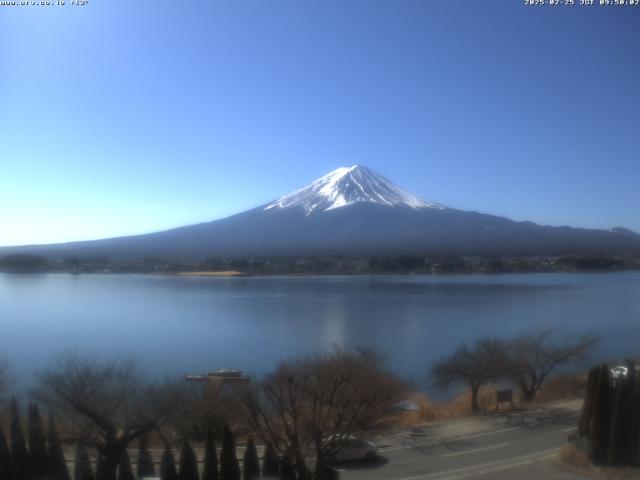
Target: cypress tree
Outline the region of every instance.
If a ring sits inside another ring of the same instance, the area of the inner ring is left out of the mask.
[[[282,480],[297,480],[297,476],[295,468],[293,463],[287,458],[285,458],[282,463],[281,476]]]
[[[627,388],[626,392],[627,398],[626,405],[626,409],[628,417],[626,428],[626,454],[624,460],[624,465],[634,465],[638,451],[637,438],[638,440],[637,425],[640,416],[640,412],[636,408],[636,389],[637,381],[635,364],[630,364],[627,376]]]
[[[590,426],[593,413],[593,406],[597,382],[597,377],[599,370],[598,366],[590,369],[588,377],[586,393],[579,422],[578,435],[582,438],[588,437],[589,435]]]
[[[241,474],[236,452],[236,447],[232,432],[227,425],[225,425],[223,435],[223,442],[221,456],[221,463],[220,476],[221,480],[240,480]]]
[[[640,446],[639,442],[640,438],[640,406],[640,386],[635,363],[631,362],[628,366],[628,373],[626,378],[627,382],[627,416],[626,445],[625,449],[626,453],[623,461],[625,465],[636,465],[640,457]]]
[[[83,444],[78,444],[76,448],[75,459],[75,465],[74,480],[95,480],[95,478],[92,470],[91,463],[88,453],[86,449]]]
[[[12,480],[13,478],[12,460],[11,453],[5,436],[0,425],[0,479]]]
[[[105,476],[104,461],[104,457],[98,452],[97,456],[96,457],[95,476],[95,480],[104,480]]]
[[[209,430],[207,433],[205,444],[204,463],[203,467],[202,480],[219,480],[218,465],[218,458],[214,438]]]
[[[253,439],[249,437],[246,448],[244,453],[243,462],[243,468],[244,480],[254,480],[260,478],[260,471],[259,460],[256,447]]]
[[[135,480],[129,454],[125,449],[124,455],[122,457],[118,467],[118,473],[117,480]]]
[[[199,480],[198,464],[196,455],[187,437],[184,437],[180,458],[179,480]]]
[[[147,477],[156,477],[155,469],[152,457],[148,449],[147,442],[147,437],[142,436],[139,440],[139,446],[137,462],[137,478],[141,480],[142,478]]]
[[[633,423],[632,430],[632,444],[630,448],[633,457],[632,461],[632,465],[640,467],[640,375],[637,375],[635,371],[633,376],[634,380],[634,393],[633,408],[634,416],[632,422]]]
[[[49,461],[43,425],[39,409],[37,404],[32,402],[28,407],[28,434],[29,450],[31,461],[31,478],[35,480],[39,480],[47,478],[50,474],[49,469]]]
[[[161,458],[159,472],[161,480],[179,480],[175,462],[174,456],[169,445],[167,444]]]
[[[635,397],[635,383],[636,383],[634,366],[630,365],[626,376],[619,378],[617,383],[615,401],[612,422],[611,440],[609,450],[608,460],[611,465],[633,465],[636,455],[636,449],[635,441],[637,437],[635,434],[635,422],[637,413],[634,409]]]
[[[607,464],[612,465],[621,465],[625,454],[624,449],[629,447],[623,443],[624,435],[624,423],[628,423],[629,419],[625,414],[625,386],[626,382],[623,376],[615,380],[615,386],[613,396],[613,406],[611,420],[611,425],[610,438],[607,455]]]
[[[53,415],[50,412],[48,422],[48,442],[49,448],[48,453],[50,474],[52,479],[59,480],[70,480],[69,472],[65,458],[64,451],[60,442]]]
[[[277,478],[280,476],[280,462],[278,457],[273,447],[270,443],[267,443],[265,449],[262,468],[264,477]]]
[[[11,442],[11,451],[13,467],[13,480],[29,480],[31,469],[30,466],[30,457],[26,445],[25,439],[22,428],[18,405],[16,399],[12,397],[11,406],[11,420],[10,424]]]
[[[591,426],[589,438],[590,442],[590,455],[591,459],[594,464],[601,464],[606,463],[610,437],[611,423],[611,387],[610,374],[608,365],[604,364],[600,367],[594,400]]]

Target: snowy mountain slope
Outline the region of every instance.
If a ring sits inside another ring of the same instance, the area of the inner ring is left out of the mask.
[[[417,209],[424,208],[444,209],[445,207],[436,203],[424,201],[400,188],[388,179],[365,167],[357,165],[347,167],[341,167],[315,181],[308,186],[284,196],[265,206],[263,210],[294,208],[302,208],[307,215],[361,203],[365,203],[392,206],[404,206]]]
[[[170,259],[192,259],[212,257],[348,255],[403,254],[535,255],[596,254],[623,254],[640,255],[640,235],[622,228],[602,230],[544,226],[529,222],[516,222],[503,217],[453,209],[419,199],[366,167],[352,166],[339,168],[305,187],[259,207],[219,220],[144,235],[53,245],[0,248],[0,256],[9,253],[32,253],[54,258],[76,257],[81,258],[141,259],[147,257],[160,257]]]

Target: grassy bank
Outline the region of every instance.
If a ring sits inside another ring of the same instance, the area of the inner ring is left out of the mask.
[[[471,393],[465,393],[445,402],[434,402],[427,395],[413,392],[407,399],[417,405],[418,409],[414,411],[402,412],[398,421],[398,426],[412,426],[436,421],[459,418],[470,416]],[[513,407],[508,404],[501,404],[499,411],[504,412],[525,410],[529,408],[565,400],[580,399],[584,397],[586,385],[586,375],[581,374],[559,376],[548,381],[533,402],[527,402],[521,399],[519,393],[514,389],[514,400]],[[494,385],[480,389],[479,402],[481,411],[490,412],[496,411],[496,393],[497,389]]]

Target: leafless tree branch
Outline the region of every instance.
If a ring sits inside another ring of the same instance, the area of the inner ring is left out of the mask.
[[[309,478],[313,473],[308,471],[305,460],[309,454],[316,458],[315,474],[318,479],[331,457],[340,451],[349,439],[388,427],[392,418],[393,406],[403,398],[406,388],[404,383],[384,369],[374,352],[357,352],[337,350],[329,355],[315,355],[284,362],[270,375],[248,392],[244,401],[248,426],[266,442],[274,446],[286,460],[293,464],[300,478]]]

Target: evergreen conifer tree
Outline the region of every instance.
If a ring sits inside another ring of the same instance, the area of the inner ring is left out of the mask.
[[[632,421],[632,440],[630,448],[632,459],[632,465],[640,468],[640,376],[634,371],[632,376],[633,380],[633,387],[634,391],[633,398],[633,409],[634,415]]]
[[[44,429],[38,405],[32,402],[28,407],[28,435],[29,451],[31,462],[31,479],[36,480],[42,480],[49,477],[49,461]]]
[[[96,457],[95,476],[95,480],[104,480],[105,478],[105,471],[104,458],[99,452]]]
[[[48,447],[49,469],[52,480],[70,480],[70,477],[68,468],[64,454],[64,451],[60,442],[53,415],[50,412],[48,422]]]
[[[155,469],[152,457],[148,449],[147,442],[147,437],[139,437],[139,446],[137,462],[137,472],[136,470],[137,478],[140,480],[145,477],[156,477]]]
[[[199,476],[197,458],[195,453],[187,437],[185,435],[180,456],[179,480],[199,480]]]
[[[297,480],[297,476],[295,468],[293,462],[286,458],[282,460],[281,476],[282,480]]]
[[[223,442],[221,454],[220,480],[240,480],[241,475],[240,468],[236,454],[236,450],[235,441],[232,433],[227,424],[225,425],[223,433]]]
[[[75,467],[74,480],[95,480],[95,478],[92,470],[91,463],[88,453],[86,449],[83,444],[78,444],[76,448],[75,459]]]
[[[279,478],[280,474],[280,461],[274,449],[271,444],[267,443],[265,449],[263,460],[262,470],[265,477],[274,478]]]
[[[10,450],[5,436],[0,425],[0,479],[14,480],[13,479],[12,458]]]
[[[202,476],[202,480],[219,480],[218,463],[218,458],[214,439],[212,434],[209,430],[206,437],[205,446],[204,463]]]
[[[592,412],[597,382],[597,376],[599,371],[599,367],[592,367],[589,372],[585,397],[579,422],[578,435],[582,438],[588,437],[593,413]]]
[[[18,406],[16,399],[12,397],[11,406],[11,418],[10,422],[11,444],[11,451],[13,467],[13,480],[29,480],[31,471],[30,458],[29,453],[27,449]]]
[[[625,418],[625,386],[626,382],[624,377],[620,377],[615,382],[613,397],[613,407],[612,411],[610,440],[609,442],[607,456],[607,464],[612,465],[621,465],[621,460],[624,456],[624,448],[629,446],[624,445],[622,441],[624,437],[624,423],[628,423],[629,417]]]
[[[625,464],[633,466],[640,455],[640,446],[638,442],[640,439],[640,413],[637,395],[640,395],[640,391],[638,387],[638,377],[635,362],[629,365],[629,372],[627,378],[628,383],[627,388],[628,401],[627,410],[629,415],[628,424],[627,451],[625,460]]]
[[[243,462],[243,476],[244,480],[254,480],[260,478],[260,469],[259,460],[256,447],[253,439],[249,437],[246,448],[244,453]]]
[[[611,429],[611,407],[612,399],[610,374],[608,365],[604,364],[600,367],[592,411],[592,418],[589,438],[590,442],[590,455],[591,459],[594,464],[602,464],[606,463],[608,451]]]
[[[120,461],[118,468],[118,473],[117,480],[135,480],[129,454],[126,450]]]
[[[634,410],[635,400],[635,384],[636,382],[634,365],[629,365],[627,375],[618,379],[618,384],[616,387],[616,391],[612,422],[611,439],[609,449],[608,462],[612,465],[628,466],[633,465],[637,454],[636,446],[637,436],[635,429],[635,423],[638,412]]]
[[[169,445],[167,444],[161,458],[159,472],[161,480],[179,480],[175,462],[174,456]]]

